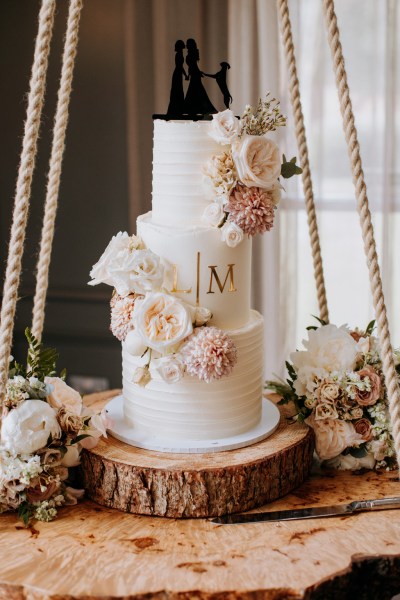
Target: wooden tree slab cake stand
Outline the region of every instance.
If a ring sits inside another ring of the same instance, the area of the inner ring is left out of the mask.
[[[194,454],[184,454],[157,452],[130,446],[110,436],[105,440],[101,440],[93,450],[83,452],[82,469],[83,484],[90,498],[101,505],[137,514],[178,518],[208,517],[249,510],[281,497],[300,485],[308,475],[311,467],[314,444],[312,431],[305,426],[288,421],[286,413],[282,411],[279,426],[272,436],[248,447],[216,453]],[[101,409],[110,398],[110,393],[96,401],[95,407]]]

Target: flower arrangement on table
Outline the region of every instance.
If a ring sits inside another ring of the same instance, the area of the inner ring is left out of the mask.
[[[15,510],[26,525],[33,519],[49,522],[56,517],[58,508],[64,505],[73,505],[83,496],[84,490],[72,488],[72,468],[79,465],[81,448],[93,448],[101,436],[106,436],[106,414],[96,414],[83,406],[80,394],[65,383],[65,373],[55,377],[57,354],[54,349],[43,347],[27,328],[26,333],[28,344],[27,367],[23,366],[12,359],[4,398],[0,437],[0,512]]]
[[[265,101],[260,100],[255,108],[248,105],[239,120],[230,109],[214,114],[209,135],[224,147],[223,153],[212,156],[204,166],[205,183],[214,200],[206,207],[202,220],[209,225],[220,228],[222,239],[229,247],[234,247],[240,243],[245,235],[251,236],[268,231],[273,227],[275,211],[280,200],[281,188],[279,177],[287,178],[302,173],[302,169],[296,165],[296,157],[287,162],[284,154],[282,163],[278,145],[266,134],[286,125],[286,118],[281,114],[279,102],[268,94]]]
[[[169,292],[163,287],[164,275],[164,264],[160,257],[150,250],[145,248],[140,238],[134,235],[130,236],[125,232],[119,232],[110,242],[100,259],[91,269],[89,286],[104,283],[112,286],[114,290],[111,300],[111,322],[110,329],[117,339],[123,342],[129,354],[140,358],[142,364],[136,368],[133,374],[133,383],[145,387],[156,373],[167,383],[175,383],[182,379],[185,373],[208,383],[230,374],[237,361],[237,351],[234,341],[223,331],[208,324],[212,316],[207,308],[190,305]]]
[[[288,377],[287,382],[269,381],[266,387],[282,395],[281,403],[293,402],[296,408],[296,420],[307,424],[314,430],[317,456],[329,467],[356,470],[363,468],[374,469],[393,469],[396,463],[394,444],[391,433],[386,391],[378,341],[373,334],[374,320],[363,330],[357,329],[351,330],[345,325],[340,327],[320,321],[321,327],[308,327],[308,339],[303,341],[305,350],[295,351],[290,356],[291,362],[287,362]],[[396,367],[400,379],[400,351],[394,351]]]

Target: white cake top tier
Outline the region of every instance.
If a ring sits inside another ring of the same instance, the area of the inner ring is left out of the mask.
[[[211,121],[174,121],[154,120],[153,158],[153,185],[152,200],[153,222],[166,225],[185,226],[195,225],[199,223],[205,208],[210,202],[204,183],[203,168],[208,159],[214,154],[221,153],[221,145],[214,141],[209,135]]]

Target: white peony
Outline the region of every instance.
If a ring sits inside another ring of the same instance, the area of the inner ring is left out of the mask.
[[[240,124],[238,119],[230,109],[228,109],[213,115],[209,135],[217,142],[225,145],[230,144],[238,137]]]
[[[136,303],[133,318],[135,329],[142,339],[145,345],[158,351],[162,352],[166,349],[176,344],[192,333],[192,322],[191,313],[188,307],[177,298],[164,293],[159,292],[148,294],[141,302]]]
[[[48,404],[44,401],[40,400],[26,400],[20,404],[17,408],[11,410],[3,420],[1,428],[1,441],[4,447],[14,454],[31,454],[46,446],[48,440],[50,435],[55,439],[61,437],[61,430],[56,417],[56,411]]]
[[[241,139],[233,145],[232,154],[235,165],[240,181],[247,187],[258,187],[266,189],[272,189],[277,184],[277,180],[280,174],[281,164],[279,149],[277,145],[271,139],[264,136],[258,136],[244,135]]]
[[[213,227],[218,227],[223,220],[225,215],[223,207],[219,202],[212,202],[206,207],[203,213],[202,218],[203,222]]]
[[[300,396],[313,392],[316,386],[316,380],[321,380],[328,377],[333,371],[340,371],[353,370],[357,361],[358,353],[358,349],[357,344],[350,334],[345,326],[338,327],[332,324],[329,324],[308,332],[308,340],[303,340],[303,344],[306,350],[291,353],[290,358],[298,375],[295,384],[296,393]]]
[[[350,454],[344,455],[342,454],[325,462],[325,465],[330,468],[333,468],[339,470],[359,470],[363,468],[372,469],[374,468],[376,462],[373,454],[368,454],[365,456],[359,458],[355,457]]]
[[[45,383],[51,386],[51,392],[47,399],[50,406],[56,409],[63,407],[73,414],[80,416],[82,409],[82,397],[77,391],[69,386],[59,377],[45,377]]]
[[[241,243],[243,239],[244,235],[242,230],[237,224],[232,221],[227,221],[221,229],[221,237],[222,241],[226,243],[229,247],[234,247]]]
[[[146,345],[144,344],[142,339],[135,330],[131,330],[127,335],[124,341],[124,346],[128,353],[134,356],[141,356],[146,349]]]
[[[175,383],[181,380],[184,375],[184,370],[185,370],[183,361],[176,355],[172,355],[160,358],[153,359],[152,364],[153,369],[158,373],[165,382],[170,383]]]
[[[114,272],[117,268],[122,269],[129,261],[134,251],[140,248],[141,242],[137,236],[129,236],[127,232],[120,232],[113,237],[97,263],[92,268],[90,275],[92,279],[88,285],[96,285],[103,283],[116,287],[116,276]],[[123,284],[119,286],[118,294],[125,296],[128,292]]]

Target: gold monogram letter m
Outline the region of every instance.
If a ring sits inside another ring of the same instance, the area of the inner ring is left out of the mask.
[[[229,292],[233,292],[237,291],[234,284],[234,275],[233,270],[234,264],[227,264],[228,268],[226,276],[224,282],[222,284],[217,272],[217,265],[213,266],[209,266],[210,270],[210,278],[208,294],[215,293],[212,288],[214,278],[221,293],[223,293],[229,277],[230,282]]]

